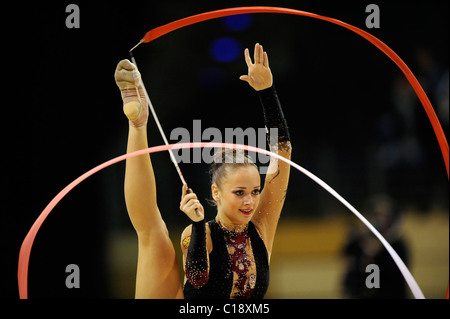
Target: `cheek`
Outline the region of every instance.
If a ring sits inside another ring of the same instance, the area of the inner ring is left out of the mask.
[[[229,195],[227,202],[229,207],[231,208],[235,208],[240,206],[241,205],[241,201],[239,197],[232,195],[230,197]]]
[[[229,195],[224,197],[223,196],[222,206],[223,210],[224,208],[226,212],[233,212],[239,209],[239,208],[242,204],[240,198],[232,194]]]

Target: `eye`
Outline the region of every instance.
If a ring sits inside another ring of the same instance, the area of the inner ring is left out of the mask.
[[[234,192],[237,196],[241,196],[245,193],[241,190],[236,191]]]
[[[254,195],[260,195],[260,190],[259,189],[255,189],[252,193]]]

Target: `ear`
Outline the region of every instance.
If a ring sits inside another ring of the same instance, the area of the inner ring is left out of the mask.
[[[211,191],[213,199],[216,201],[217,204],[220,200],[220,191],[217,185],[216,184],[212,184],[211,187]]]

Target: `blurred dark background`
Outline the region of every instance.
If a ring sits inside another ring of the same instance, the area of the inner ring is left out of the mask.
[[[200,119],[203,128],[263,127],[263,116],[256,93],[238,77],[247,71],[242,51],[259,41],[268,52],[275,83],[290,129],[294,149],[292,159],[321,178],[357,208],[363,208],[371,194],[384,193],[394,198],[402,209],[426,216],[431,211],[439,210],[448,215],[448,181],[443,160],[435,135],[419,100],[398,67],[385,55],[366,40],[344,28],[316,19],[282,14],[254,14],[249,16],[205,21],[176,31],[135,49],[135,56],[151,99],[168,138],[173,128],[182,127],[192,131],[193,119]],[[116,65],[149,29],[198,13],[235,6],[262,5],[287,7],[336,18],[369,32],[391,47],[412,70],[428,95],[448,138],[448,109],[449,3],[445,1],[377,1],[381,15],[380,29],[367,29],[365,7],[374,1],[325,1],[241,2],[213,1],[197,3],[166,0],[124,3],[79,1],[80,29],[68,29],[65,24],[67,1],[31,4],[2,9],[4,18],[13,17],[15,21],[4,28],[7,57],[3,59],[7,70],[4,114],[6,173],[2,179],[4,208],[2,212],[2,295],[9,298],[18,298],[16,270],[19,248],[31,225],[49,202],[64,187],[87,170],[126,152],[127,122],[123,114],[120,94],[113,77]],[[29,275],[29,298],[116,298],[108,248],[115,234],[133,233],[126,211],[123,193],[124,163],[119,163],[100,172],[77,187],[55,208],[38,233],[31,255]],[[349,214],[334,198],[297,171],[293,170],[282,220],[323,220]],[[178,230],[190,223],[178,210],[181,184],[166,152],[152,155],[157,180],[159,205],[175,243],[179,240]],[[209,198],[208,166],[204,164],[180,164],[190,186],[203,198]],[[81,289],[67,289],[65,267],[73,262],[81,268]],[[153,121],[149,119],[149,142],[151,146],[164,144]],[[207,207],[208,218],[215,217],[214,207]],[[132,273],[124,280],[133,286],[134,278]],[[129,258],[130,269],[136,266],[135,259]]]

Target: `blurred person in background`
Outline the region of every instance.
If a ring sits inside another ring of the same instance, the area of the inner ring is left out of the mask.
[[[351,228],[349,233],[348,238],[343,250],[343,254],[346,259],[347,265],[346,271],[343,278],[343,290],[345,298],[360,299],[399,299],[408,297],[406,281],[392,258],[386,249],[375,235],[366,227],[362,228],[365,225],[358,225],[358,227]],[[368,203],[369,220],[390,244],[407,266],[408,266],[409,257],[407,245],[401,234],[401,213],[392,199],[382,194],[373,196]],[[366,280],[370,273],[366,271],[366,267],[371,264],[376,264],[379,268],[379,288],[374,287],[370,288],[366,286]]]

